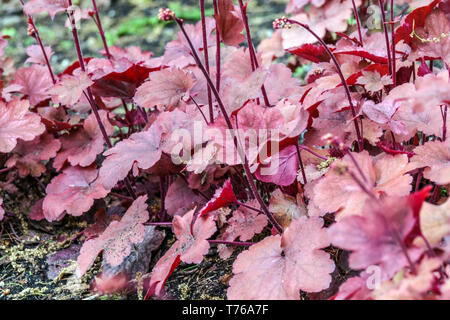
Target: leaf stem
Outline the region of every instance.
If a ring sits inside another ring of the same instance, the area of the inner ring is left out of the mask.
[[[355,2],[355,0],[352,0],[353,9],[355,18],[357,23],[357,27],[358,31],[359,39],[361,46],[363,46],[363,41],[361,29],[360,21],[357,9]]]
[[[246,208],[254,211],[257,212],[264,214],[265,213],[261,210],[246,204],[239,201],[238,200],[237,204]]]
[[[385,11],[385,7],[383,1],[384,0],[378,0],[380,9],[381,10],[381,14],[383,29],[385,36],[386,47],[388,62],[388,68],[391,75],[392,75],[392,64],[390,50],[390,46],[388,32],[386,22]]]
[[[304,183],[305,185],[307,182],[307,180],[305,171],[301,155],[300,150],[298,143],[294,144],[296,145],[297,155],[298,155],[300,167]]]
[[[40,37],[38,29],[36,26],[32,17],[28,15],[24,13],[27,17],[29,22],[33,29],[35,38],[38,43],[40,47],[46,64],[53,83],[55,85],[57,81],[52,68],[50,64],[49,59],[45,50],[45,48]],[[25,4],[24,4],[23,0],[19,0],[22,6],[23,8]]]
[[[105,35],[100,18],[95,0],[92,0],[93,9],[94,9],[95,18],[97,18],[93,21],[95,21],[99,31],[105,50],[108,59],[111,59],[112,57],[109,50],[109,47],[108,47]]]
[[[256,54],[251,35],[246,8],[244,5],[242,0],[239,0],[239,5],[246,32],[247,39],[252,67],[252,71],[254,71],[259,67],[259,63],[258,63]],[[261,89],[264,100],[266,106],[270,106],[270,104],[265,87],[264,83],[261,87]]]
[[[203,48],[205,63],[205,68],[208,74],[210,73],[209,64],[208,46],[207,39],[206,21],[205,10],[205,2],[204,0],[200,0],[201,23],[202,27]],[[213,105],[212,102],[211,89],[208,85],[207,90],[208,102],[210,118],[210,123],[214,123]]]
[[[360,128],[357,119],[357,115],[356,110],[353,104],[349,88],[347,83],[345,79],[341,68],[337,60],[334,55],[323,40],[307,25],[292,19],[286,19],[287,22],[298,25],[304,28],[315,37],[318,41],[325,49],[332,60],[336,68],[341,81],[346,93],[347,98],[351,109],[352,115],[358,142],[359,150],[361,152],[364,148],[363,143],[363,139],[361,135]]]
[[[256,243],[250,242],[244,242],[234,241],[216,240],[209,240],[207,241],[211,244],[222,244],[234,246],[250,246],[255,244]]]
[[[216,87],[218,92],[220,92],[221,72],[221,46],[220,33],[219,35],[217,20],[216,21]],[[218,6],[217,4],[217,0],[213,0],[214,12],[214,13],[217,17],[219,14]]]

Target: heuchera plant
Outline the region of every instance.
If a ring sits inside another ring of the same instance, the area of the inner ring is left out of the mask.
[[[95,215],[95,222],[84,230],[84,242],[78,257],[77,276],[85,274],[100,253],[109,269],[96,279],[94,287],[100,292],[110,292],[126,287],[131,275],[113,271],[128,261],[133,246],[144,243],[156,251],[162,240],[161,228],[171,227],[176,241],[163,250],[146,276],[146,299],[163,295],[165,283],[180,263],[200,263],[213,246],[224,260],[231,256],[237,246],[244,247],[236,257],[226,297],[233,299],[450,299],[449,258],[450,215],[447,194],[450,184],[450,145],[447,134],[450,93],[450,0],[398,1],[334,0],[327,1],[289,0],[285,16],[273,21],[274,34],[255,48],[249,23],[248,2],[227,0],[200,1],[201,20],[195,25],[187,24],[170,9],[160,9],[159,20],[176,24],[177,34],[160,58],[138,47],[118,48],[107,44],[96,2],[75,15],[72,0],[32,0],[20,3],[28,20],[28,35],[37,41],[26,50],[29,57],[21,68],[15,69],[11,59],[4,56],[8,38],[0,36],[0,140],[2,188],[18,177],[50,175],[45,197],[33,205],[29,219],[55,221],[67,216]],[[41,37],[32,17],[42,13],[67,15],[68,32],[78,59],[61,73],[55,73],[49,59],[53,53]],[[79,19],[92,19],[104,46],[97,57],[83,57],[77,27]],[[112,214],[92,209],[95,202],[108,197],[129,209]],[[5,199],[0,198],[0,219],[3,223],[13,218]],[[205,6],[214,9],[213,17],[205,16]]]

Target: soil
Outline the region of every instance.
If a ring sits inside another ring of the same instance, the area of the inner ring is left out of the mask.
[[[85,276],[78,280],[74,273],[79,249],[85,239],[81,231],[92,222],[92,216],[99,204],[97,203],[92,210],[81,217],[67,216],[59,222],[49,223],[44,220],[38,221],[31,220],[28,216],[34,203],[44,196],[43,185],[48,183],[51,177],[45,176],[37,179],[31,177],[16,180],[4,190],[0,190],[0,195],[4,200],[4,208],[10,214],[0,225],[0,300],[43,300],[56,299],[60,300],[71,299],[137,299],[146,294],[133,288],[110,296],[97,294],[91,290],[91,284],[94,277],[101,272],[101,255]],[[203,262],[197,265],[180,264],[168,281],[163,299],[225,299],[228,281],[232,274],[232,265],[237,255],[244,248],[238,248],[228,260],[219,259],[216,246],[212,245]],[[175,240],[174,235],[165,228],[166,238],[154,256],[149,267],[149,271]],[[63,252],[69,252],[61,259],[52,260],[52,257]],[[100,202],[110,203],[110,199],[106,198]]]

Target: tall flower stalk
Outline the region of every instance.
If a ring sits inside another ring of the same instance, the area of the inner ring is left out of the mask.
[[[297,25],[305,29],[314,36],[326,51],[329,56],[333,62],[336,68],[338,74],[345,91],[353,117],[353,121],[356,133],[359,149],[361,151],[364,149],[363,144],[363,139],[361,134],[360,127],[358,121],[358,117],[354,106],[352,100],[349,87],[345,79],[341,68],[337,60],[334,55],[323,40],[307,25],[292,19],[284,18],[274,20],[273,27],[276,29],[289,28],[293,25]]]

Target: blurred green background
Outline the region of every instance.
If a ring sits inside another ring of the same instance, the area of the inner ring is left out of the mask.
[[[188,23],[194,23],[200,19],[199,2],[195,0],[173,1],[145,0],[96,0],[109,45],[125,46],[138,45],[144,50],[151,51],[157,56],[162,54],[166,43],[176,38],[175,25],[160,22],[156,17],[160,7],[169,7]],[[53,21],[48,14],[41,14],[35,17],[35,21],[45,45],[50,45],[55,53],[52,58],[51,63],[57,71],[61,71],[77,58],[72,40],[70,30],[64,27],[66,16],[62,13],[58,13]],[[18,67],[26,59],[25,48],[36,41],[32,38],[27,36],[27,21],[21,9],[19,0],[0,0],[0,32],[11,37],[6,53],[13,57]],[[248,12],[252,33],[256,44],[272,34],[272,20],[283,14],[287,0],[250,0]],[[103,48],[95,24],[89,20],[81,20],[80,35],[84,56],[98,56],[98,51]],[[74,0],[74,4],[84,8],[92,7],[91,0]],[[212,1],[206,1],[207,14],[212,16]]]

